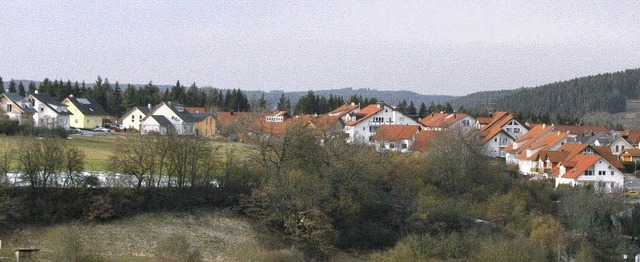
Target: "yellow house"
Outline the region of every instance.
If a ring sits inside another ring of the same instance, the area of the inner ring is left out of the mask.
[[[193,115],[197,122],[196,123],[196,134],[200,136],[211,137],[215,135],[216,133],[216,119],[210,114],[195,113],[191,115]]]
[[[76,98],[71,95],[62,101],[63,104],[67,105],[68,109],[73,115],[70,116],[70,127],[90,129],[103,126],[103,120],[109,116],[107,112],[94,100],[89,98]]]

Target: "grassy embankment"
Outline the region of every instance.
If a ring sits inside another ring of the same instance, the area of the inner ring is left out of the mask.
[[[70,232],[80,241],[82,248],[109,261],[157,261],[158,246],[166,245],[168,240],[171,245],[175,236],[182,237],[189,243],[189,249],[197,251],[202,259],[206,261],[220,260],[225,261],[257,260],[264,261],[272,261],[281,258],[301,258],[300,253],[290,249],[285,249],[269,251],[259,244],[259,236],[249,222],[225,211],[202,211],[193,213],[144,214],[107,223],[77,223],[43,227],[36,226],[20,229],[0,236],[3,247],[0,251],[0,257],[12,257],[11,250],[15,248],[34,247],[41,248],[40,257],[45,259],[52,256],[54,251],[70,247],[61,247],[63,241],[69,237],[60,232]]]

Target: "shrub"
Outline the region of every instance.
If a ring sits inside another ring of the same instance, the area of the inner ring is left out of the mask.
[[[51,252],[50,256],[53,261],[105,261],[105,259],[101,257],[94,251],[85,246],[80,238],[80,234],[75,228],[66,226],[60,226],[53,229],[47,234],[45,242],[46,244],[46,248]]]
[[[188,262],[197,261],[201,261],[201,256],[198,250],[194,249],[188,241],[185,236],[175,233],[163,239],[156,247],[156,258],[162,261]]]

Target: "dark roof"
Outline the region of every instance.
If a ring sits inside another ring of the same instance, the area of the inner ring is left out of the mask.
[[[198,122],[202,121],[207,118],[207,117],[212,114],[204,113],[191,113],[194,118]]]
[[[140,106],[136,106],[138,107],[134,107],[136,108],[146,115],[147,114],[149,113],[151,109],[148,107]]]
[[[87,115],[109,115],[96,101],[90,98],[83,98],[69,97],[67,98],[82,114]]]
[[[25,99],[23,97],[16,93],[12,93],[6,92],[2,94],[4,95],[16,105],[24,113],[33,113],[37,112],[34,108],[30,107],[29,104],[24,103],[20,103]]]
[[[5,92],[4,95],[15,103],[16,103],[23,100],[24,98],[17,93],[13,93]]]
[[[151,115],[150,117],[152,118],[162,126],[173,126],[173,124],[165,117],[161,115]]]
[[[66,108],[67,106],[59,102],[58,102],[52,97],[48,94],[44,93],[40,93],[36,94],[31,94],[32,97],[37,100],[44,104],[59,115],[71,115],[73,114],[67,111],[60,111],[55,108],[51,107],[54,106],[60,107],[64,107]]]
[[[165,104],[169,106],[169,107],[181,120],[185,122],[192,123],[198,122],[198,121],[192,114],[187,111],[183,105],[178,103],[164,102]]]

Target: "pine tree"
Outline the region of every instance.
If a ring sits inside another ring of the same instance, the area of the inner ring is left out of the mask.
[[[282,94],[277,105],[277,110],[284,111],[288,110],[287,109],[287,101],[288,99],[286,98],[284,93],[282,93]]]
[[[406,110],[406,114],[411,117],[416,117],[417,115],[417,110],[412,100]]]
[[[425,103],[423,102],[422,102],[419,108],[418,114],[418,118],[423,118],[428,114],[428,110]]]
[[[75,81],[73,86],[72,93],[73,94],[76,96],[81,96],[82,94],[80,93],[80,89],[79,85],[77,81]]]
[[[12,79],[9,84],[9,87],[8,92],[11,93],[15,93],[17,92],[16,85],[15,81]]]
[[[0,94],[4,93],[5,91],[4,87],[4,83],[2,77],[0,77]]]
[[[257,110],[260,111],[267,111],[267,102],[264,96],[264,93],[262,93],[260,98],[258,99],[257,104]]]
[[[178,80],[175,85],[171,87],[171,90],[168,97],[168,100],[186,104],[185,99],[186,95],[185,91],[184,86],[182,86]]]
[[[21,80],[18,85],[18,94],[23,97],[26,95],[26,91],[24,86]]]
[[[129,110],[134,107],[139,105],[146,106],[148,105],[146,104],[141,104],[141,102],[137,96],[137,92],[136,88],[132,85],[128,84],[122,96],[121,107],[125,110]]]
[[[36,85],[34,81],[30,81],[27,88],[27,93],[30,94],[34,94],[36,89]]]

